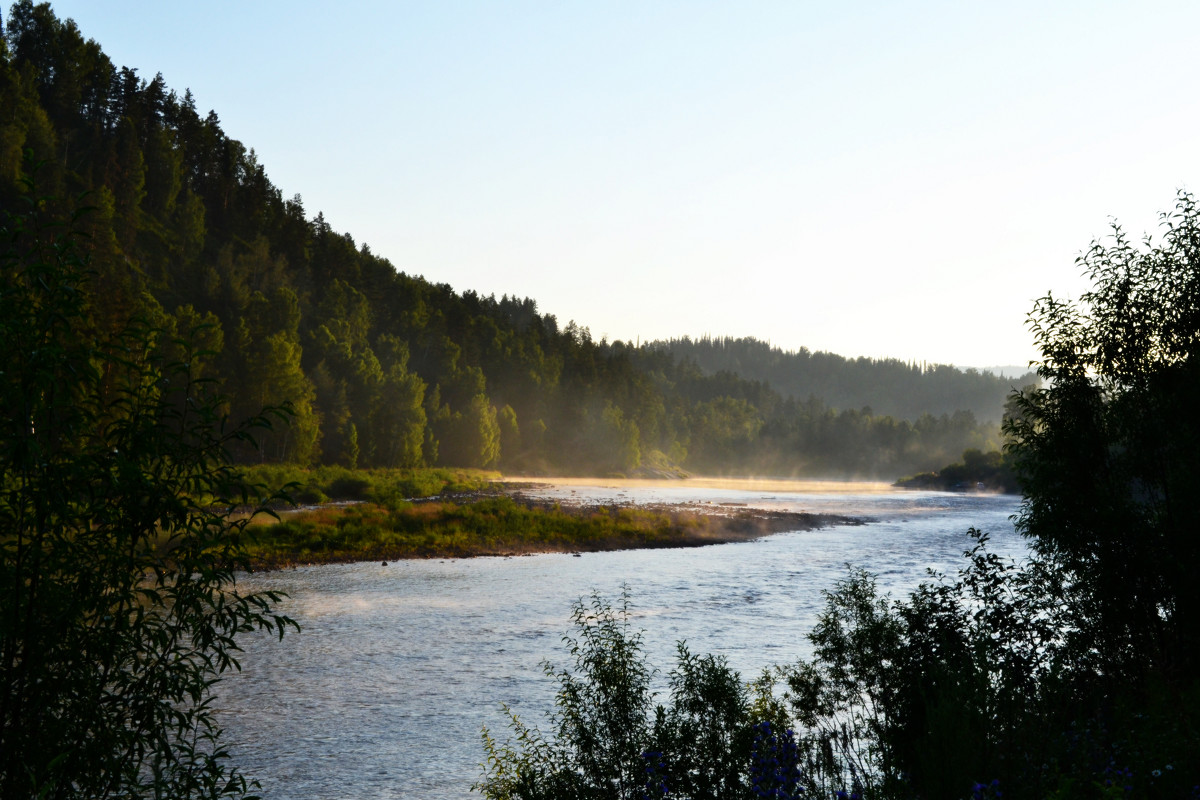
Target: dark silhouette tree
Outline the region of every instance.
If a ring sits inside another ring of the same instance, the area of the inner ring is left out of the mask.
[[[240,592],[235,584],[242,522],[230,522],[226,513],[256,496],[228,460],[229,446],[269,427],[262,417],[227,429],[211,381],[196,376],[206,355],[194,345],[206,339],[202,330],[172,338],[167,327],[129,321],[115,334],[96,326],[87,313],[88,268],[64,226],[47,226],[38,208],[27,213],[0,221],[0,347],[5,354],[0,383],[0,797],[14,798],[238,797],[248,793],[248,782],[228,764],[212,702],[212,690],[222,674],[237,667],[238,637],[257,629],[282,633],[293,622],[273,610],[279,594]],[[170,321],[175,327],[197,317],[192,313]]]
[[[1086,601],[1079,617],[1106,670],[1116,676],[1142,675],[1147,667],[1194,675],[1200,663],[1200,583],[1194,576],[1200,561],[1200,509],[1194,499],[1200,481],[1200,427],[1195,398],[1200,396],[1200,213],[1191,194],[1180,194],[1174,212],[1163,216],[1164,236],[1159,244],[1149,239],[1138,249],[1117,225],[1110,240],[1095,243],[1078,261],[1094,285],[1076,304],[1048,296],[1038,301],[1030,322],[1042,355],[1038,370],[1046,385],[1020,393],[1008,429],[1026,502],[1018,524],[1042,557],[1060,562],[1076,575],[1077,587]]]

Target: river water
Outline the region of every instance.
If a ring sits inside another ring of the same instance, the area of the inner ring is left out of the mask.
[[[567,502],[713,504],[851,515],[867,524],[779,534],[750,542],[697,548],[530,556],[321,566],[241,577],[240,588],[281,590],[291,595],[280,608],[299,622],[303,630],[282,640],[258,636],[247,641],[242,670],[218,685],[217,698],[234,762],[261,784],[265,800],[309,800],[341,798],[461,798],[481,775],[481,726],[504,736],[504,702],[528,722],[539,723],[552,705],[555,685],[542,673],[541,661],[569,666],[562,644],[573,602],[594,592],[614,601],[627,585],[650,659],[663,675],[671,669],[676,641],[685,640],[693,653],[722,653],[748,680],[770,665],[787,663],[810,654],[806,636],[824,605],[823,592],[846,576],[848,563],[876,573],[880,587],[898,597],[926,578],[926,570],[957,571],[971,525],[990,532],[994,551],[1020,559],[1026,547],[1009,520],[1020,504],[1014,496],[897,491],[882,484],[676,481],[659,483],[568,482],[529,486],[524,494]]]

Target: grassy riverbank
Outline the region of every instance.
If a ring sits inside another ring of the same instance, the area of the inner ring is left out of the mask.
[[[734,515],[706,514],[663,508],[605,507],[568,507],[517,500],[503,496],[483,498],[467,503],[437,501],[383,505],[372,503],[326,507],[289,515],[275,524],[254,524],[247,529],[245,539],[247,551],[255,568],[277,568],[298,564],[442,557],[503,556],[543,552],[566,552],[696,546],[749,539],[783,530],[805,530],[854,520],[826,515],[771,512],[745,512]]]

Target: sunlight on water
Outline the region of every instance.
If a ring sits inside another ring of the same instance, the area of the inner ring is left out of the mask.
[[[480,727],[503,730],[502,701],[535,724],[551,706],[554,688],[538,666],[544,659],[566,666],[562,645],[572,602],[595,591],[614,599],[627,583],[632,593],[635,623],[645,630],[645,646],[662,677],[671,668],[676,641],[686,640],[692,652],[722,653],[748,679],[767,666],[809,655],[805,636],[823,606],[822,591],[844,576],[848,562],[876,572],[882,587],[898,596],[925,578],[926,569],[956,571],[970,525],[992,532],[995,551],[1018,558],[1025,550],[1009,519],[1019,504],[1012,496],[901,492],[874,484],[787,483],[729,482],[703,487],[691,481],[631,483],[541,482],[523,489],[525,494],[565,502],[721,505],[849,514],[871,520],[870,524],[777,535],[751,542],[700,548],[534,556],[335,565],[244,576],[244,586],[289,592],[284,608],[304,629],[280,642],[264,638],[250,641],[242,672],[220,686],[219,699],[235,761],[262,784],[266,800],[378,797],[436,798],[463,797],[480,774]]]
[[[622,490],[627,489],[651,490],[658,489],[677,489],[686,493],[704,490],[713,490],[747,492],[785,492],[795,494],[896,494],[904,492],[885,482],[820,480],[799,480],[768,478],[711,478],[695,477],[682,480],[608,479],[558,477],[552,478],[505,478],[506,483],[527,483],[537,485],[551,484],[556,486],[597,488]]]

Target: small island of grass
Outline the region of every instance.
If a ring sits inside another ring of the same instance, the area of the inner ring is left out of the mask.
[[[588,506],[574,507],[500,495],[459,502],[439,500],[390,504],[366,503],[323,507],[291,514],[277,521],[249,525],[243,542],[252,567],[262,570],[303,564],[447,557],[506,556],[548,552],[604,551],[639,548],[690,547],[752,539],[772,533],[812,529],[837,524],[856,524],[857,520],[830,515],[742,510],[735,514],[704,514],[671,508]]]

